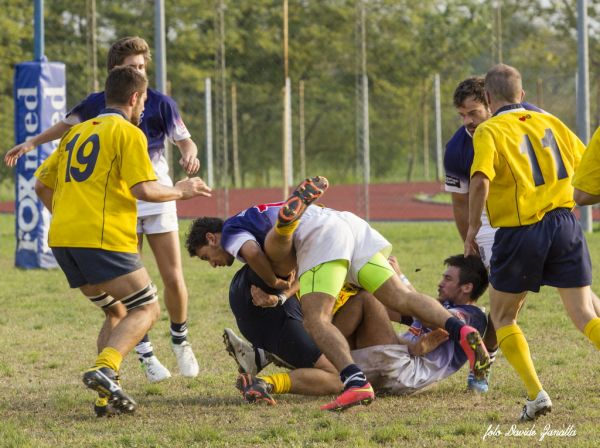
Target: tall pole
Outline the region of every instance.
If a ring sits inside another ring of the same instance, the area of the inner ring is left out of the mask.
[[[497,0],[496,5],[495,11],[496,15],[496,41],[497,47],[498,63],[502,63],[503,59],[502,24],[502,0]]]
[[[577,133],[582,142],[587,145],[589,141],[590,135],[589,93],[588,34],[587,0],[577,0],[577,26],[578,48],[578,64],[577,89]],[[592,224],[592,214],[590,206],[581,207],[581,215],[580,219],[582,227],[585,232],[591,232],[593,227]]]
[[[292,120],[291,111],[291,82],[289,76],[289,71],[288,44],[289,40],[288,17],[288,0],[284,0],[283,5],[283,42],[284,64],[284,94],[283,99],[284,103],[283,112],[283,172],[284,184],[283,188],[284,192],[284,198],[288,197],[289,187],[293,181],[292,135],[292,131],[291,124]]]
[[[155,22],[154,36],[155,40],[155,55],[156,77],[156,87],[158,91],[166,94],[166,56],[165,49],[166,45],[165,36],[165,17],[164,0],[155,0],[155,12],[154,16]]]
[[[436,73],[434,79],[435,110],[435,118],[436,140],[436,180],[441,181],[443,177],[442,163],[442,129],[441,106],[440,77],[439,73]]]
[[[91,37],[92,69],[92,90],[95,92],[99,91],[98,69],[97,56],[97,23],[96,4],[96,0],[91,0],[91,31],[90,29]]]
[[[165,15],[164,0],[155,0],[154,27],[155,51],[156,79],[156,89],[162,93],[167,94],[166,57],[165,24]],[[172,169],[172,153],[170,143],[166,141],[165,148],[165,156],[170,172]]]
[[[206,157],[207,177],[208,185],[212,187],[214,186],[213,153],[213,130],[212,107],[212,91],[211,78],[205,78],[205,102],[206,142]]]
[[[362,194],[357,196],[363,200],[359,201],[358,208],[362,210],[367,221],[369,220],[369,211],[370,207],[369,196],[370,172],[370,154],[369,131],[369,99],[367,67],[366,36],[366,14],[364,0],[358,0],[357,5],[356,36],[357,57],[356,62],[356,91],[357,109],[356,114],[357,136],[356,140],[357,150],[357,173],[362,174],[363,188]]]
[[[239,163],[238,146],[238,135],[237,112],[237,90],[236,85],[234,82],[231,87],[231,103],[232,136],[232,152],[233,164],[234,186],[237,188],[241,187],[241,180]]]
[[[217,158],[217,166],[219,170],[219,177],[218,182],[222,189],[222,200],[218,202],[219,214],[223,217],[229,216],[229,165],[227,117],[227,105],[225,43],[225,31],[224,10],[225,8],[223,0],[218,0],[217,5],[217,32],[218,42],[216,51],[215,66],[217,75],[216,84],[216,106]]]
[[[306,168],[305,145],[305,111],[304,100],[305,90],[304,81],[300,79],[299,84],[299,136],[300,176],[302,179],[306,177]]]
[[[44,57],[45,48],[44,47],[44,4],[43,0],[35,0],[34,9],[34,60],[39,61]]]

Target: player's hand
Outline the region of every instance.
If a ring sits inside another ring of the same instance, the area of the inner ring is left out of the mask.
[[[211,197],[211,193],[212,189],[199,177],[195,177],[191,178],[186,178],[177,182],[174,187],[178,189],[182,192],[181,200],[189,199],[196,196],[200,196]]]
[[[292,282],[289,280],[282,279],[277,277],[274,283],[270,286],[275,289],[283,291],[291,288]]]
[[[28,152],[34,149],[35,147],[30,140],[29,140],[17,145],[12,148],[5,154],[4,159],[5,164],[9,167],[14,167],[16,164],[19,157]]]
[[[200,160],[195,156],[182,156],[179,161],[180,166],[182,167],[187,175],[194,175],[199,171],[200,167]]]
[[[264,291],[255,285],[251,285],[251,291],[252,301],[255,306],[262,307],[273,307],[277,306],[278,302],[278,297],[275,295],[269,294]]]
[[[398,261],[396,257],[392,255],[391,254],[388,258],[388,261],[390,265],[396,273],[396,274],[400,275],[402,274]]]
[[[477,243],[475,242],[475,238],[477,233],[469,226],[465,240],[464,245],[464,256],[479,255],[479,249]]]
[[[449,335],[447,331],[443,329],[439,328],[432,331],[421,336],[417,342],[410,348],[411,355],[415,356],[419,356],[424,355],[436,349],[440,345],[449,339]]]

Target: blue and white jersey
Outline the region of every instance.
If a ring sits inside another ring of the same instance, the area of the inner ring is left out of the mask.
[[[221,245],[223,249],[243,263],[247,262],[242,257],[238,255],[240,249],[245,242],[250,241],[256,241],[263,250],[266,236],[269,231],[275,224],[277,220],[278,214],[283,202],[264,204],[255,206],[247,209],[228,219],[224,223],[221,238]]]
[[[436,364],[442,377],[446,377],[452,374],[461,368],[464,363],[467,362],[467,357],[459,343],[448,339],[434,350],[424,355],[430,361]],[[478,307],[474,305],[456,305],[450,301],[446,301],[441,304],[455,316],[478,330],[480,334],[484,334],[487,324],[487,319],[485,313]],[[421,322],[415,319],[407,332],[401,335],[405,339],[413,341],[417,339],[422,335],[432,330],[423,326]]]
[[[144,111],[141,118],[141,122],[139,126],[146,136],[148,141],[148,151],[158,182],[164,185],[172,186],[173,184],[168,172],[168,166],[165,156],[165,138],[170,139],[173,143],[191,137],[179,113],[176,102],[170,97],[148,87]],[[97,92],[90,95],[68,112],[63,121],[67,124],[73,125],[95,117],[105,108],[105,97],[104,92]],[[138,201],[138,216],[145,216],[159,214],[169,211],[175,211],[175,202],[153,203]]]
[[[444,155],[445,183],[445,191],[449,192],[465,194],[469,192],[470,172],[474,157],[473,140],[472,136],[463,125],[461,126],[447,143]],[[532,104],[524,102],[522,105],[525,109],[540,112],[545,112]]]

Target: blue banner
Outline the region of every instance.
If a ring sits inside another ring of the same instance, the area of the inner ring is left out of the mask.
[[[62,119],[66,111],[65,64],[44,61],[25,62],[16,65],[14,83],[15,119],[15,143],[20,143],[40,133]],[[19,158],[15,173],[16,199],[15,203],[16,219],[16,242],[15,265],[22,268],[56,268],[57,264],[47,243],[50,215],[34,191],[35,181],[34,172],[58,145],[58,141],[43,144]]]

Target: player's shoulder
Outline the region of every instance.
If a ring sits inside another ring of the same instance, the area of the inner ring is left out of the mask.
[[[159,105],[163,104],[172,107],[176,107],[177,105],[175,100],[169,96],[157,90],[148,87],[147,92],[147,103]]]
[[[102,92],[95,92],[88,95],[85,99],[81,101],[80,105],[85,105],[89,107],[104,107],[105,105],[105,96],[104,91],[100,91]]]
[[[473,145],[472,138],[463,126],[461,126],[447,143],[444,155],[444,165],[446,171],[456,174],[463,171],[469,171],[467,166],[471,163],[473,155]]]
[[[446,150],[455,150],[462,149],[467,141],[471,140],[471,137],[464,126],[460,126],[453,135],[448,141],[446,145]]]

